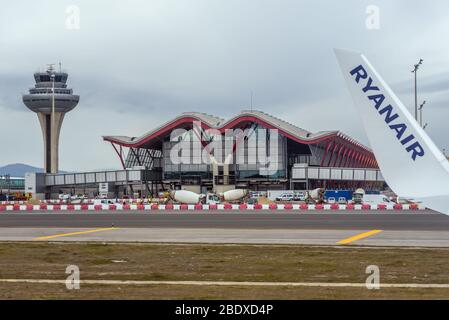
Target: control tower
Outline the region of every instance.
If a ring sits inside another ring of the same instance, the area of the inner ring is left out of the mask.
[[[74,95],[72,89],[67,88],[67,83],[68,74],[59,70],[59,72],[55,71],[53,65],[49,65],[45,72],[35,72],[34,77],[36,83],[34,88],[29,89],[29,94],[23,94],[23,102],[31,111],[36,112],[41,126],[44,142],[44,165],[46,173],[58,173],[58,148],[60,131],[65,114],[77,106],[79,99],[79,95]]]

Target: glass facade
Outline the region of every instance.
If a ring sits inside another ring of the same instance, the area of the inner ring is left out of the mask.
[[[163,167],[165,179],[180,179],[185,176],[195,176],[204,179],[212,179],[212,172],[211,159],[208,154],[212,154],[218,163],[226,162],[230,163],[229,171],[234,173],[238,179],[256,178],[261,179],[286,177],[286,138],[274,131],[263,128],[253,130],[236,130],[231,134],[208,136],[208,141],[201,143],[196,133],[192,130],[181,130],[172,133],[171,137],[166,137],[163,142]],[[203,144],[207,145],[209,152],[204,148]]]
[[[204,159],[202,158],[203,152],[202,153],[203,148],[200,141],[196,137],[193,131],[191,130],[180,134],[179,135],[173,132],[171,141],[169,136],[165,138],[163,144],[163,167],[165,179],[180,179],[187,176],[198,177],[202,179],[212,179],[212,171],[208,156]]]
[[[4,178],[6,177],[2,176],[0,178],[0,189],[3,190],[8,190],[6,189],[15,190],[24,190],[25,186],[25,182],[24,178],[17,178],[13,177],[9,178]]]
[[[139,167],[143,166],[147,169],[156,169],[161,168],[162,164],[161,165],[162,154],[160,150],[147,149],[141,148],[130,148],[125,161],[125,168],[131,168],[139,166]]]

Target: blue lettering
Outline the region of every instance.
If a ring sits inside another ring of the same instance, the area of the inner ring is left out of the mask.
[[[383,94],[377,94],[379,95],[374,95],[368,96],[368,100],[369,99],[375,102],[375,108],[378,109],[382,104],[385,98]]]
[[[413,134],[410,135],[402,140],[401,139],[401,144],[404,145],[406,144],[415,138]]]
[[[405,124],[401,123],[400,124],[396,124],[388,126],[391,128],[391,129],[396,131],[397,133],[396,137],[399,139],[401,139],[402,135],[403,135],[407,128],[407,126]]]
[[[398,118],[399,117],[398,114],[391,115],[391,114],[393,111],[393,109],[391,105],[389,105],[383,108],[383,109],[379,111],[379,114],[382,114],[386,113],[385,118],[385,122],[388,124],[392,121]]]
[[[350,73],[352,75],[356,74],[355,80],[358,84],[360,80],[361,79],[366,79],[368,74],[367,73],[365,69],[364,69],[362,65],[359,65],[359,66],[353,69]]]
[[[414,142],[413,144],[406,148],[407,152],[412,152],[412,158],[415,162],[416,157],[418,156],[422,157],[424,155],[424,151],[422,147],[419,143],[420,142]]]
[[[372,78],[369,78],[366,85],[363,89],[364,92],[371,91],[369,90],[374,90],[379,91],[379,88],[375,86],[371,86],[372,82],[373,82]]]
[[[402,123],[389,124],[399,118],[399,114],[395,113],[392,105],[390,104],[382,108],[381,107],[385,99],[384,95],[380,93],[366,96],[368,99],[374,102],[374,106],[378,111],[379,115],[383,115],[385,116],[384,120],[391,130],[396,131],[396,137],[402,145],[410,144],[406,147],[406,151],[411,154],[412,161],[415,161],[417,157],[421,157],[425,155],[424,149],[418,141],[416,141],[415,136],[411,134],[402,139],[408,128],[406,124]],[[375,91],[380,91],[379,87],[375,86],[371,77],[368,77],[368,73],[361,64],[350,71],[351,76],[355,76],[354,79],[356,83],[360,83],[360,79],[367,79],[366,84],[362,88],[362,92]]]

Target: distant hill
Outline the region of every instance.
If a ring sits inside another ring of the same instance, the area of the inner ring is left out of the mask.
[[[28,172],[43,172],[45,171],[41,168],[34,167],[29,165],[18,163],[14,164],[10,164],[2,167],[0,167],[0,175],[8,175],[8,174],[12,177],[24,177],[25,173]]]

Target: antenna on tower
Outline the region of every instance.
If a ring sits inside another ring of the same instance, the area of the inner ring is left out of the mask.
[[[54,64],[47,64],[47,72],[49,73],[53,73],[54,71]]]
[[[59,72],[62,73],[62,64],[60,60],[59,63]]]

